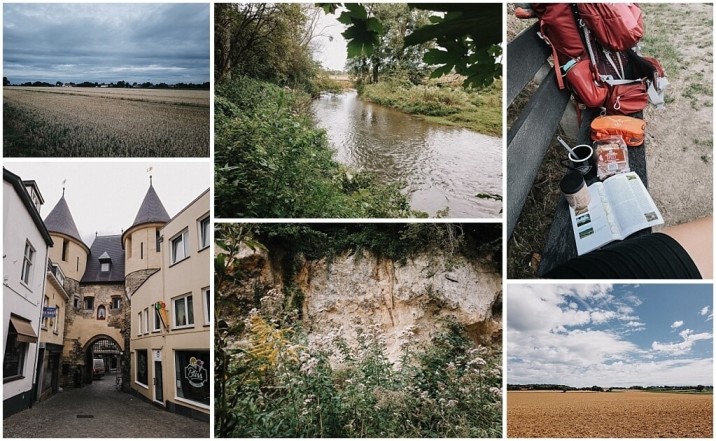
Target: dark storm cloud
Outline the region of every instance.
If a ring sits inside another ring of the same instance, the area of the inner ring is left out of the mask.
[[[3,21],[4,75],[14,84],[28,81],[65,82],[115,82],[119,81],[165,83],[191,82],[198,83],[209,81],[209,4],[5,4]]]

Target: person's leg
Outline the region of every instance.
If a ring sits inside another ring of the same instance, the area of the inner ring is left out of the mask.
[[[678,242],[687,252],[699,270],[704,279],[713,279],[713,220],[712,215],[704,218],[677,225],[671,226],[664,229],[658,232],[668,235]]]

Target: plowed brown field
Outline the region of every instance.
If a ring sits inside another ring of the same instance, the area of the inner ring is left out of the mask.
[[[507,436],[511,438],[540,437],[568,438],[577,437],[617,438],[630,437],[669,438],[686,437],[713,438],[713,395],[707,395],[624,391],[606,393],[588,392],[550,392],[510,391],[507,395]]]

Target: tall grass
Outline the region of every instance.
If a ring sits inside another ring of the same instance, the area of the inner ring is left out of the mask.
[[[472,89],[440,85],[436,81],[423,85],[415,85],[406,81],[394,81],[388,80],[379,83],[364,85],[359,89],[361,96],[368,101],[394,108],[410,114],[423,116],[427,119],[437,123],[463,127],[494,136],[502,136],[502,92],[501,81],[497,81],[493,86],[479,91]]]
[[[387,358],[381,328],[374,325],[356,325],[357,344],[349,345],[338,330],[325,336],[308,338],[299,325],[281,328],[275,319],[254,313],[246,320],[249,346],[235,354],[229,362],[226,392],[235,398],[233,407],[220,409],[223,423],[217,425],[218,432],[231,427],[231,432],[220,435],[236,437],[368,437],[372,438],[501,437],[502,419],[502,383],[501,358],[498,352],[473,344],[460,326],[453,322],[445,322],[426,347],[418,348],[406,343],[401,359],[394,363]]]

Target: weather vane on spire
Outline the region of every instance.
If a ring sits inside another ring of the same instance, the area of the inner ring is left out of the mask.
[[[153,169],[153,167],[151,166],[147,169],[147,173],[150,173],[150,187],[152,184],[152,177],[151,172]]]
[[[62,182],[62,189],[63,193],[62,195],[64,198],[65,192],[65,188],[66,180],[65,178]]]

